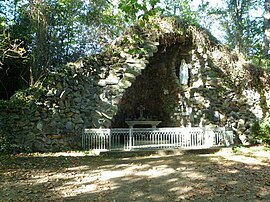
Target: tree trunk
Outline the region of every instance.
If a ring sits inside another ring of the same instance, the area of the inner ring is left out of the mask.
[[[270,54],[269,48],[270,40],[270,0],[265,0],[265,6],[264,4],[265,9],[264,16],[264,44],[263,51],[264,57],[268,58]]]
[[[48,70],[49,61],[48,56],[47,33],[48,35],[47,22],[46,13],[45,9],[45,5],[42,0],[31,0],[29,1],[31,10],[30,14],[32,19],[32,24],[34,28],[35,32],[35,48],[33,49],[32,68],[30,73],[32,78],[30,78],[32,84],[43,74]]]
[[[242,15],[240,10],[238,10],[242,8],[240,7],[238,2],[236,0],[234,6],[234,10],[235,20],[234,18],[236,25],[236,29],[237,27],[235,34],[235,48],[237,51],[238,52],[242,52],[243,54],[243,46],[242,41],[243,31],[241,23],[243,19],[242,20]]]

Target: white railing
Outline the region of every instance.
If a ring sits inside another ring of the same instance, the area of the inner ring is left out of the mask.
[[[159,149],[172,148],[209,148],[213,146],[228,146],[233,144],[233,135],[231,131],[225,131],[224,127],[203,128],[197,127],[193,127],[191,128],[130,128],[98,129],[85,129],[82,138],[82,148],[85,150],[99,150],[103,151],[114,150],[127,150],[146,149],[155,148]]]

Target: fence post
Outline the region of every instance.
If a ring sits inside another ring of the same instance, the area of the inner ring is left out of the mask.
[[[234,142],[233,131],[225,131],[225,135],[224,142],[225,146],[229,146],[233,144],[234,144]]]
[[[213,142],[214,138],[213,140],[214,136],[214,132],[210,129],[211,128],[205,127],[204,131],[205,129],[205,142],[206,140],[205,144],[206,146],[211,147],[213,146]]]
[[[222,136],[224,144],[224,146],[229,146],[227,141],[227,137],[226,128],[224,127],[222,127],[222,133],[223,135]]]
[[[85,129],[82,129],[82,149],[85,150],[86,150],[85,146],[84,142],[85,144],[85,138],[86,132],[85,134]]]
[[[108,150],[111,150],[112,146],[111,140],[113,133],[112,129],[110,129],[108,135]]]
[[[132,143],[133,131],[133,127],[130,127],[129,130],[129,144],[128,149],[131,150],[132,148]]]

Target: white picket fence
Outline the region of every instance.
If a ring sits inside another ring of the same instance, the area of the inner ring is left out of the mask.
[[[226,131],[224,127],[208,127],[204,128],[198,127],[193,127],[189,128],[129,128],[97,129],[85,129],[82,136],[82,146],[83,150],[98,150],[102,151],[117,150],[132,150],[155,149],[182,148],[192,149],[199,148],[209,148],[215,146],[228,146],[233,144],[233,135],[232,131]]]

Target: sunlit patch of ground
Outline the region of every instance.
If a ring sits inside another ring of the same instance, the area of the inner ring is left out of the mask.
[[[0,167],[0,201],[116,201],[189,201],[269,201],[270,197],[270,151],[262,147],[255,147],[233,153],[231,149],[224,149],[214,154],[192,154],[179,152],[175,154],[167,155],[165,153],[159,154],[149,154],[129,155],[125,154],[93,156],[82,152],[76,152],[41,154],[22,155],[2,157]]]

